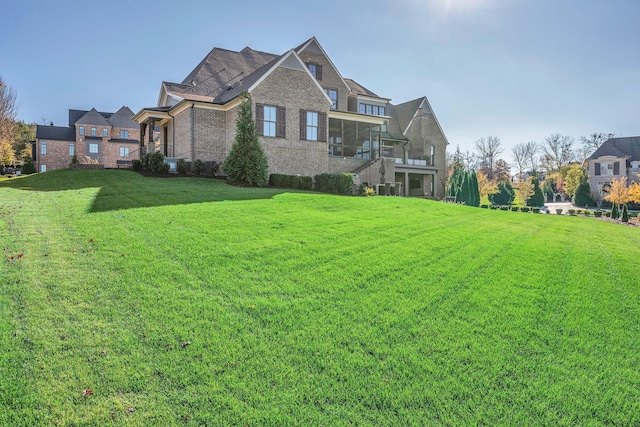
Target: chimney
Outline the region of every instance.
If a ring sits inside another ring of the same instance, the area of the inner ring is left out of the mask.
[[[54,122],[52,121],[50,121],[50,126],[54,126]]]

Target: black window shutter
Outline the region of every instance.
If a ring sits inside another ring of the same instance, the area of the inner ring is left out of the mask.
[[[276,127],[276,137],[282,138],[286,138],[286,111],[285,107],[277,107],[276,114],[276,118],[277,122]]]
[[[601,165],[600,163],[596,163],[594,164],[595,168],[595,175],[599,176],[600,174],[601,176]]]
[[[321,141],[326,142],[327,140],[327,133],[326,124],[327,120],[326,113],[322,112],[321,112],[319,113],[318,114],[318,141]]]
[[[322,79],[322,66],[318,64],[316,66],[316,79],[319,81],[323,80]]]
[[[614,165],[614,172],[613,170],[614,175],[619,175],[620,173],[620,162],[615,162]]]
[[[300,139],[302,140],[306,140],[306,128],[307,124],[306,120],[307,116],[306,115],[307,111],[305,110],[300,110]]]
[[[256,104],[256,120],[257,134],[263,137],[264,133],[264,105],[260,104]]]

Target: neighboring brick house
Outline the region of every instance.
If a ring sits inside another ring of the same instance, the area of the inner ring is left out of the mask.
[[[36,131],[36,141],[34,149],[36,169],[40,172],[44,172],[69,167],[74,153],[81,162],[88,158],[101,164],[108,168],[115,168],[118,160],[130,160],[139,158],[139,149],[140,129],[137,123],[132,121],[133,113],[128,107],[124,106],[114,113],[98,112],[95,108],[90,110],[69,110],[69,127],[38,125]]]
[[[618,179],[626,177],[628,185],[634,182],[640,182],[640,150],[640,136],[630,137],[610,138],[599,147],[590,157],[585,160],[592,192],[597,193],[601,196],[605,196],[613,179]]]
[[[214,48],[181,83],[162,82],[157,107],[143,109],[132,118],[141,125],[141,150],[162,152],[173,169],[178,159],[222,162],[231,149],[234,140],[237,110],[243,90],[250,94],[260,140],[268,159],[270,173],[313,175],[325,172],[356,172],[361,182],[379,184],[383,178],[387,182],[399,182],[407,195],[443,197],[446,176],[445,153],[448,142],[426,97],[396,105],[352,80],[343,77],[314,36],[301,45],[280,55],[257,51],[247,47],[238,52]],[[155,142],[150,129],[160,129],[159,141]]]

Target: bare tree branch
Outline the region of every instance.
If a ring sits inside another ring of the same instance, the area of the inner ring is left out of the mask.
[[[497,161],[499,155],[504,152],[499,138],[494,136],[490,136],[488,137],[482,137],[475,141],[475,154],[478,159],[480,168],[483,169],[490,179],[493,179],[495,162]]]

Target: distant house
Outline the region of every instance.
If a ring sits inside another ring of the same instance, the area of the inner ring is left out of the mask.
[[[602,196],[606,195],[613,179],[627,177],[627,183],[640,182],[638,175],[640,172],[640,136],[630,137],[610,138],[597,149],[590,157],[586,159],[589,181],[593,192],[598,192]]]
[[[281,54],[262,52],[247,47],[238,52],[215,47],[181,83],[162,82],[157,107],[144,108],[133,117],[141,126],[141,150],[162,152],[174,168],[178,158],[188,161],[223,162],[234,142],[236,114],[243,90],[250,94],[259,137],[268,159],[270,173],[312,176],[319,173],[349,172],[358,174],[360,181],[375,185],[382,181],[399,183],[405,195],[444,197],[444,183],[446,176],[445,150],[448,142],[426,97],[394,105],[389,98],[382,97],[353,80],[344,78],[314,36],[302,44]],[[362,63],[364,74],[379,69],[368,63]],[[159,143],[154,142],[151,131],[158,127],[160,136]]]
[[[108,168],[117,167],[117,160],[130,160],[139,158],[139,146],[140,130],[138,124],[132,121],[133,113],[128,107],[124,106],[114,113],[98,112],[95,108],[88,110],[69,109],[69,127],[38,125],[36,131],[36,140],[34,151],[37,171],[42,172],[68,167],[74,154],[81,162],[86,159],[90,159]]]

